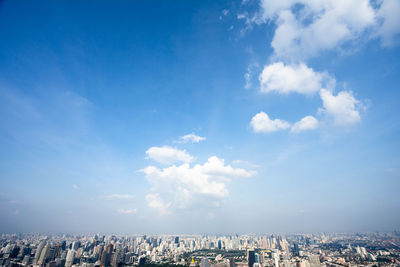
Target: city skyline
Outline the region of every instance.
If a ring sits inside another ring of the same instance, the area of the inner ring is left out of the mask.
[[[41,1],[0,1],[0,107],[0,233],[32,232],[47,233],[190,233],[240,234],[251,233],[391,232],[400,228],[400,104],[400,2],[396,0],[318,0],[164,1],[99,1],[95,2]]]
[[[80,266],[87,267],[98,266],[102,267],[135,266],[153,266],[228,267],[333,267],[346,266],[397,266],[399,262],[399,232],[391,233],[347,234],[332,233],[328,234],[259,235],[161,235],[157,236],[149,235],[134,236],[130,235],[75,235],[61,234],[48,236],[36,234],[1,234],[0,264],[4,266],[46,266],[63,267]]]

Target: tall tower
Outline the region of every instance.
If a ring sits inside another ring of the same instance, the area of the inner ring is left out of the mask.
[[[42,240],[39,244],[39,245],[36,251],[34,258],[34,263],[36,264],[38,261],[40,257],[42,251],[47,242],[45,241],[47,240]]]
[[[253,250],[249,250],[247,251],[248,265],[249,267],[253,267],[253,265],[255,262],[255,251]]]
[[[45,263],[45,259],[47,254],[48,254],[49,246],[47,243],[42,250],[38,261],[37,262],[38,265],[43,265],[41,264]]]
[[[68,250],[67,257],[66,255],[66,260],[65,267],[71,267],[73,264],[75,257],[75,251],[73,250]]]

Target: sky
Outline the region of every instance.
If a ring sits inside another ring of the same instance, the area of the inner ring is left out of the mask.
[[[148,0],[128,1],[6,1],[0,1],[0,211],[0,232],[85,233],[286,233],[392,231],[400,228],[400,2],[396,0],[264,0],[220,1],[197,0],[157,1]]]

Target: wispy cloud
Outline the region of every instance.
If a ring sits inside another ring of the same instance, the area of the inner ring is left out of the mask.
[[[135,214],[137,211],[137,209],[123,209],[121,208],[116,211],[120,214]]]
[[[244,87],[245,89],[249,89],[253,86],[252,79],[253,81],[253,77],[256,71],[259,67],[258,63],[251,63],[253,64],[249,64],[247,68],[247,72],[244,75],[245,83]]]
[[[180,143],[198,143],[202,141],[206,140],[206,137],[199,136],[194,133],[190,133],[192,134],[186,134],[188,135],[181,136],[177,142]]]
[[[153,147],[149,148],[146,152],[146,154],[148,158],[156,161],[157,162],[164,164],[171,164],[179,162],[189,163],[193,161],[195,159],[190,154],[185,151],[187,150],[180,150],[176,148],[168,146],[164,146],[160,147]]]
[[[386,169],[385,172],[391,174],[398,176],[400,176],[400,169],[398,168],[388,168],[390,169]]]

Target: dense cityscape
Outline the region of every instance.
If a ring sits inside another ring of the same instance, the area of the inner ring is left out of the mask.
[[[367,266],[400,266],[400,232],[387,233],[339,234],[332,233],[326,234],[268,235],[231,235],[227,236],[205,235],[105,235],[83,235],[61,234],[57,235],[25,234],[0,234],[0,266],[6,266],[81,267],[114,267],[140,265],[165,266],[178,265],[182,266],[219,267],[256,267],[267,266],[280,267]]]

